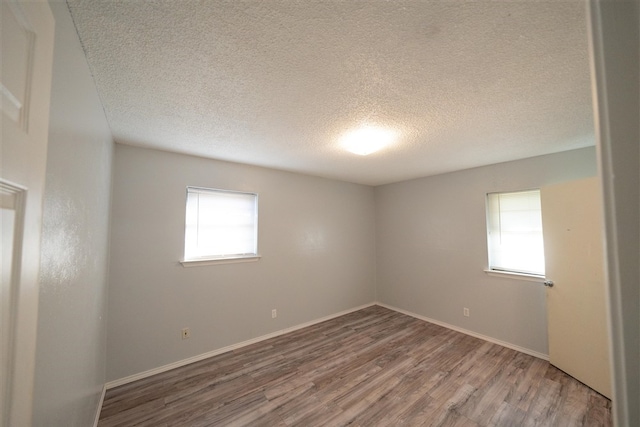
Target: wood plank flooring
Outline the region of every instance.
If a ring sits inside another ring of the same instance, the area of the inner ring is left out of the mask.
[[[106,394],[98,427],[121,426],[396,426],[611,426],[611,401],[542,360],[377,306],[373,306],[347,315],[110,390]]]

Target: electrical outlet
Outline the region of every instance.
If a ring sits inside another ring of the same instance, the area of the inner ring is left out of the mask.
[[[469,309],[465,307],[464,309],[463,307],[463,315],[466,317],[470,317],[470,313]]]
[[[273,320],[274,319],[277,318],[277,311],[276,309],[272,309],[271,315]]]
[[[181,335],[183,340],[190,338],[191,335],[190,330],[188,327],[187,328],[183,328],[181,332],[183,333]]]

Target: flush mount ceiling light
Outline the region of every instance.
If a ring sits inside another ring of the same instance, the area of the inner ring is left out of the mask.
[[[390,129],[376,126],[367,125],[346,133],[341,139],[342,144],[345,149],[355,154],[364,156],[377,151],[394,142],[398,133]]]

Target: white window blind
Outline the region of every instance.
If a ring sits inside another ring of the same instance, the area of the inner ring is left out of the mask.
[[[540,195],[539,189],[519,192],[487,194],[488,247],[489,251],[489,269],[495,270],[538,275],[544,275],[545,271]]]
[[[258,225],[257,194],[192,187],[187,187],[185,238],[185,246],[184,257],[185,261],[193,260],[248,257],[257,255],[257,237]]]

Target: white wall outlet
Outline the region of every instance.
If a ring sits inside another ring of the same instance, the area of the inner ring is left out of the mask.
[[[470,315],[470,313],[469,308],[465,308],[467,307],[463,308],[463,314],[465,317],[469,317]]]
[[[190,330],[188,327],[182,329],[181,334],[183,340],[190,338],[191,335]]]
[[[277,311],[276,309],[272,309],[271,315],[273,320],[274,319],[277,318]]]

